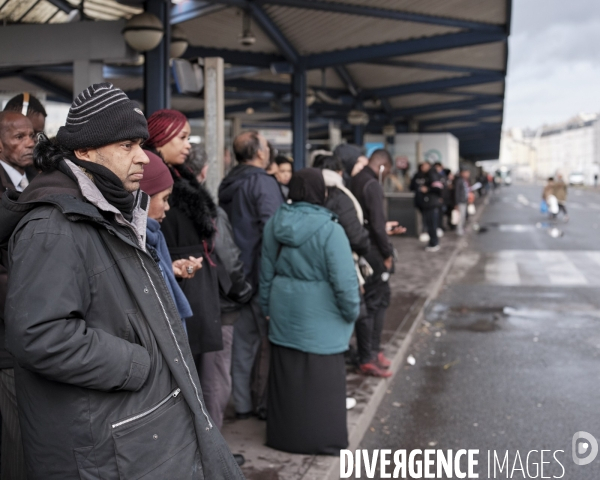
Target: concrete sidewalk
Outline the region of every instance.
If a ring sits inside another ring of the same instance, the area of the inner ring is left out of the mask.
[[[394,237],[393,242],[399,256],[396,266],[396,272],[390,279],[392,294],[391,305],[387,313],[382,340],[386,356],[393,360],[392,369],[395,374],[403,363],[413,332],[420,321],[424,308],[430,300],[436,296],[462,241],[452,232],[440,239],[441,251],[427,254],[424,250],[425,245],[413,238]],[[290,454],[274,450],[265,446],[266,434],[266,423],[255,418],[240,421],[233,418],[233,411],[229,411],[223,426],[223,434],[233,452],[244,454],[246,462],[242,469],[248,480],[319,480],[339,478],[339,457],[334,457]],[[386,387],[391,380],[379,379],[358,374],[349,367],[347,378],[347,393],[358,401],[356,407],[348,412],[348,430],[351,450],[358,446],[382,399],[389,392]]]

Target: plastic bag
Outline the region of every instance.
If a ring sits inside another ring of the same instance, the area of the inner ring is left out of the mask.
[[[471,203],[471,204],[468,205],[467,210],[468,214],[471,216],[475,215],[476,211],[475,205]]]
[[[460,213],[457,209],[453,209],[451,213],[450,223],[453,225],[458,225],[460,221]]]
[[[559,205],[556,196],[552,195],[548,195],[547,199],[548,209],[550,213],[554,215],[558,214],[559,210]]]
[[[546,201],[544,200],[542,200],[540,206],[540,213],[543,214],[547,214],[548,212],[548,205]]]

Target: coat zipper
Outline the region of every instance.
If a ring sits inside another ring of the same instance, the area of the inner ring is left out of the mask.
[[[179,394],[181,390],[178,388],[172,392],[164,399],[159,403],[151,408],[141,413],[127,419],[111,425],[113,429],[129,423],[144,417],[152,413],[162,406],[172,398],[176,398]]]
[[[153,289],[161,308],[173,340],[178,351],[183,364],[185,366],[188,377],[194,389],[197,400],[201,408],[201,410],[206,419],[208,426],[205,430],[211,430],[213,426],[204,408],[204,406],[200,398],[199,390],[194,381],[189,367],[185,359],[185,357],[178,342],[164,305],[157,291],[153,281],[138,250],[136,248],[136,255],[137,255]]]

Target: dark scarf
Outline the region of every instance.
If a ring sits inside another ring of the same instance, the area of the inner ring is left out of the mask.
[[[186,166],[178,166],[176,167],[168,166],[174,180],[173,190],[170,198],[170,202],[173,207],[177,208],[189,218],[193,221],[197,232],[202,240],[211,240],[216,231],[214,220],[217,218],[217,209],[215,204],[209,193],[197,180],[194,174]]]
[[[85,170],[88,174],[92,176],[94,182],[106,200],[120,211],[127,221],[131,221],[135,202],[135,197],[123,187],[122,181],[109,169],[101,165],[91,162],[81,160],[73,156],[67,158],[76,165]]]

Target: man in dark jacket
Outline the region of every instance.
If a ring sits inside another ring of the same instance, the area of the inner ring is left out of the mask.
[[[4,311],[8,279],[7,267],[8,263],[7,252],[3,248],[0,252],[0,412],[2,416],[2,450],[0,460],[1,467],[0,474],[0,479],[26,479],[26,470],[24,461],[15,392],[13,362],[12,356],[6,351],[5,344]],[[30,119],[20,113],[12,111],[0,112],[0,194],[7,190],[22,192],[32,178],[27,171],[33,162],[34,132]]]
[[[251,377],[253,364],[261,341],[266,340],[267,330],[267,321],[261,311],[256,294],[259,279],[263,230],[266,223],[277,210],[284,200],[276,180],[267,174],[265,170],[269,163],[270,154],[266,139],[256,132],[249,131],[236,136],[233,144],[235,156],[238,164],[225,178],[219,188],[219,203],[227,214],[231,223],[235,242],[240,249],[246,277],[254,289],[255,294],[252,300],[242,310],[234,328],[232,371],[233,383],[233,397],[238,418],[248,418],[254,411],[251,392]],[[264,397],[263,392],[266,387],[266,381],[257,387],[259,397]],[[256,408],[261,409],[260,403]]]
[[[378,180],[382,180],[391,172],[392,158],[386,150],[378,149],[371,155],[368,165],[351,180],[351,191],[359,202],[363,210],[366,225],[370,235],[371,247],[365,258],[373,269],[373,275],[367,279],[364,286],[367,311],[372,320],[372,329],[371,342],[372,360],[360,366],[361,371],[366,374],[381,377],[388,377],[392,374],[387,370],[391,363],[384,355],[380,348],[381,336],[386,311],[390,301],[389,275],[393,270],[393,248],[389,239],[389,235],[400,234],[407,231],[396,222],[386,222],[383,203],[384,199],[383,190]]]
[[[429,243],[425,250],[435,252],[439,250],[438,230],[439,222],[439,210],[443,203],[442,195],[443,185],[438,175],[429,163],[425,162],[419,166],[419,170],[412,179],[410,189],[415,192],[415,206],[422,212],[423,222],[427,230],[429,237]]]
[[[160,269],[145,248],[145,239],[148,197],[138,189],[147,160],[140,143],[149,136],[143,112],[122,91],[105,82],[88,87],[73,101],[65,126],[59,130],[56,144],[44,139],[36,146],[36,166],[42,170],[21,196],[4,194],[0,211],[0,246],[9,239],[10,272],[6,311],[6,346],[15,358],[15,372],[22,438],[29,479],[134,478],[162,479],[167,478],[224,479],[243,478],[224,441],[206,413],[197,373],[179,314],[163,280]]]

